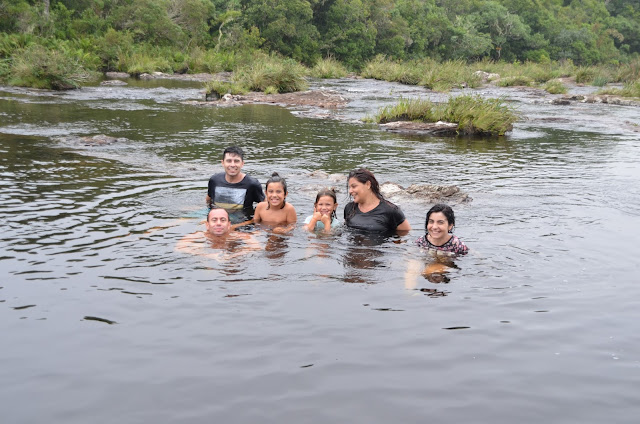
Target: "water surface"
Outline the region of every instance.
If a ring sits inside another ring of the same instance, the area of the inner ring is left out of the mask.
[[[338,90],[351,100],[347,108],[330,112],[331,119],[312,118],[318,111],[258,104],[233,108],[202,107],[182,103],[203,98],[198,84],[169,81],[133,81],[126,87],[92,87],[64,93],[0,87],[0,203],[1,235],[0,329],[3,341],[0,357],[0,400],[6,423],[102,423],[303,422],[484,422],[633,423],[639,412],[640,354],[637,243],[640,209],[638,108],[608,105],[549,106],[540,91],[487,88],[476,91],[485,96],[504,96],[524,116],[508,137],[491,139],[398,136],[355,121],[400,98],[422,95],[440,101],[444,95],[398,84],[346,79],[313,82],[312,86]],[[414,199],[400,204],[414,229],[408,236],[368,244],[347,232],[326,238],[298,230],[287,237],[256,233],[265,249],[224,264],[174,251],[177,240],[203,227],[198,223],[210,174],[221,171],[221,150],[234,143],[247,150],[245,171],[264,182],[274,170],[288,178],[290,197],[301,222],[311,212],[317,186],[335,185],[342,207],[347,201],[344,181],[330,181],[310,175],[313,170],[344,174],[356,167],[367,166],[383,181],[457,185],[474,200],[456,205],[456,234],[472,248],[438,284],[419,275],[406,279],[412,263],[426,264],[430,260],[411,244],[424,230],[424,215],[430,204]],[[128,139],[108,146],[86,146],[56,141],[57,136],[102,134]]]

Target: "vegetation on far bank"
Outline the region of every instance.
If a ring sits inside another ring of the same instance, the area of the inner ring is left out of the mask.
[[[519,118],[514,110],[500,99],[484,99],[479,96],[469,95],[461,95],[454,97],[450,97],[446,103],[436,104],[426,99],[402,99],[395,105],[382,108],[374,118],[375,122],[382,124],[395,121],[414,121],[428,123],[435,123],[440,121],[458,124],[458,134],[465,135],[495,135],[502,136],[513,128],[513,123]]]
[[[475,87],[481,82],[475,71],[501,74],[500,86],[527,85],[562,90],[557,84],[549,86],[549,81],[565,77],[575,78],[577,82],[601,86],[615,81],[632,87],[640,78],[640,4],[634,0],[564,2],[552,1],[541,4],[535,0],[462,0],[454,2],[427,0],[344,0],[337,1],[275,0],[5,0],[0,5],[0,83],[45,88],[62,89],[80,86],[99,72],[120,71],[136,75],[153,72],[188,73],[234,71],[234,87],[218,87],[222,90],[246,89],[277,92],[305,89],[304,76],[333,79],[355,71],[366,77],[419,85],[441,92],[460,87]]]

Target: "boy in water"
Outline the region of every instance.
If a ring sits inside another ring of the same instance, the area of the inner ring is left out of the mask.
[[[216,207],[225,209],[229,212],[231,221],[236,223],[248,220],[252,218],[254,211],[253,204],[263,201],[265,197],[261,185],[257,179],[247,175],[241,171],[244,164],[244,152],[237,146],[226,147],[223,153],[222,160],[222,164],[224,172],[213,175],[208,182],[208,190],[206,198],[206,203],[209,208]]]

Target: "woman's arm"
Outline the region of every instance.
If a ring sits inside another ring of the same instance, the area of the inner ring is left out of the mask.
[[[409,222],[406,219],[396,227],[396,232],[401,235],[406,235],[411,229]]]

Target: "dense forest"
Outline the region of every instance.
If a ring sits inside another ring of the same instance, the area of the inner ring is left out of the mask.
[[[333,58],[351,70],[358,70],[375,57],[404,61],[425,59],[477,61],[490,60],[544,63],[570,60],[577,65],[629,63],[640,55],[640,2],[636,0],[63,0],[3,0],[0,4],[0,80],[48,61],[50,66],[72,67],[89,71],[121,71],[210,72],[234,69],[242,52],[261,51],[275,54],[311,66],[323,58]]]

